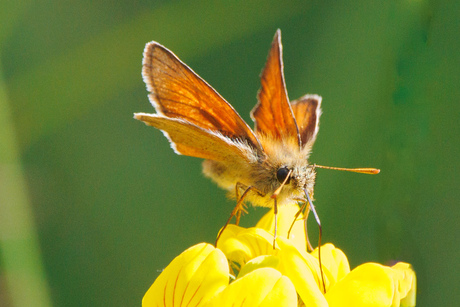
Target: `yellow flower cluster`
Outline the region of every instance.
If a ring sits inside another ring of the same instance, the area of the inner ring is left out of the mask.
[[[376,263],[365,263],[350,271],[348,260],[343,252],[329,243],[321,246],[322,276],[319,266],[317,249],[311,253],[307,253],[303,222],[295,223],[288,240],[287,233],[298,205],[280,207],[278,218],[278,225],[275,250],[273,247],[273,212],[267,213],[254,228],[244,228],[229,224],[219,240],[217,248],[209,244],[201,243],[189,248],[173,260],[157,279],[144,296],[142,307],[165,306],[312,306],[415,306],[416,276],[409,264],[400,262],[390,268]],[[326,292],[324,293],[322,275],[323,275]]]

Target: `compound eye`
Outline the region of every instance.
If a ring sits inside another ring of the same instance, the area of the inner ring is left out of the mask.
[[[277,176],[277,180],[281,183],[283,183],[286,179],[286,178],[289,174],[290,170],[286,167],[282,167],[278,169],[276,176]],[[289,177],[288,180],[287,179],[286,184],[289,183],[290,179]]]

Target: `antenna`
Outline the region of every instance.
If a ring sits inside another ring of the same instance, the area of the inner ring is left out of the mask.
[[[324,166],[313,164],[313,168],[318,168],[335,170],[346,171],[359,173],[368,174],[378,174],[380,171],[380,169],[372,168],[344,168],[336,167]]]

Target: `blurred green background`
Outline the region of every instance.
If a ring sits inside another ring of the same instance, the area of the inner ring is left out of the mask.
[[[418,276],[418,306],[459,306],[459,233],[460,77],[460,1],[219,1],[46,1],[2,1],[0,9],[0,306],[140,306],[143,295],[165,266],[183,250],[201,241],[212,242],[234,205],[219,188],[202,176],[200,159],[174,155],[162,133],[131,118],[134,112],[153,112],[141,76],[141,59],[145,43],[154,39],[169,48],[221,93],[250,124],[249,112],[256,102],[260,74],[276,29],[282,29],[286,82],[291,100],[309,92],[324,96],[321,129],[310,161],[330,166],[382,168],[378,176],[319,170],[315,193],[316,206],[323,223],[324,239],[344,250],[352,266],[371,261],[386,263],[399,260],[412,263]],[[243,219],[243,225],[253,225],[266,210],[253,208]],[[310,223],[312,234],[317,229]]]

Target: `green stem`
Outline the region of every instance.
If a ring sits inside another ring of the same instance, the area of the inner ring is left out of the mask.
[[[45,307],[52,306],[47,282],[42,263],[38,238],[33,220],[33,215],[27,191],[23,170],[21,166],[16,135],[8,102],[5,85],[0,66],[0,262],[2,266],[1,273],[4,277],[7,292],[5,305],[18,307],[30,306]]]

